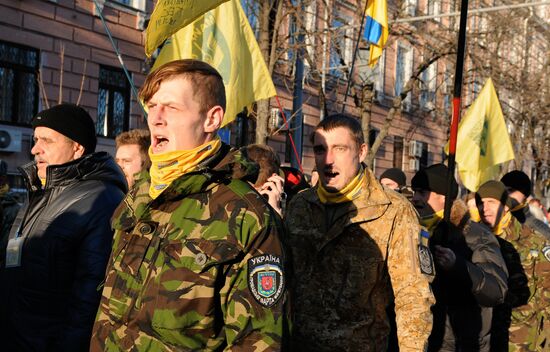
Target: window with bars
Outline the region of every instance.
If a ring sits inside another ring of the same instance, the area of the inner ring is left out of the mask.
[[[100,66],[98,90],[98,112],[96,126],[96,133],[101,136],[113,138],[122,132],[128,130],[129,119],[130,88],[123,70],[106,66]]]
[[[38,90],[37,77],[39,58],[39,54],[38,50],[32,48],[0,41],[0,121],[8,122],[25,125],[29,125],[33,117],[37,113],[38,105]]]

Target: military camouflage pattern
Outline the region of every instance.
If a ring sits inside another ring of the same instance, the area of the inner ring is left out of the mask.
[[[411,205],[404,197],[393,191],[385,191],[374,177],[371,171],[365,168],[364,184],[360,197],[352,202],[329,205],[322,205],[314,188],[297,194],[289,205],[285,221],[288,229],[287,244],[292,253],[294,275],[291,283],[294,311],[292,346],[297,351],[387,351],[392,325],[396,324],[399,348],[401,352],[423,351],[432,327],[432,318],[430,307],[434,302],[427,277],[421,273],[418,250],[420,229],[416,213]]]
[[[547,239],[524,224],[522,225],[514,219],[512,223],[504,232],[505,239],[512,243],[519,254],[523,268],[528,279],[530,294],[527,304],[513,309],[510,330],[510,339],[509,350],[513,352],[518,351],[550,351],[550,251],[550,243]]]
[[[140,180],[115,213],[113,223],[116,233],[102,298],[91,341],[91,351],[163,351],[241,349],[252,351],[279,350],[287,326],[285,282],[283,263],[284,255],[279,239],[282,227],[277,217],[269,210],[261,196],[252,190],[246,182],[228,178],[231,174],[231,161],[240,157],[238,153],[227,155],[213,170],[206,169],[181,176],[154,201],[148,196],[149,180]],[[270,298],[269,302],[257,300],[249,288],[249,276],[255,278],[262,273],[263,281],[250,281],[262,298]],[[260,271],[257,266],[265,262],[265,257],[270,260],[268,270]],[[256,277],[249,273],[249,263],[255,263]]]

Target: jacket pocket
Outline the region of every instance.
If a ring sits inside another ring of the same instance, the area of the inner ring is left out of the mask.
[[[162,246],[157,263],[163,263],[152,284],[156,289],[154,293],[155,303],[152,316],[152,326],[162,335],[164,330],[182,329],[191,328],[197,333],[212,328],[215,310],[220,305],[215,302],[220,299],[219,292],[220,287],[225,283],[224,271],[240,257],[241,251],[239,247],[225,240],[217,241],[212,241],[201,239],[190,239],[181,241],[168,241]],[[180,334],[181,332],[165,332],[167,334]]]

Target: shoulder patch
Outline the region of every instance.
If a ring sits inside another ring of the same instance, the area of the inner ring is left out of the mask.
[[[421,229],[420,236],[420,242],[418,246],[418,250],[420,269],[423,274],[431,276],[435,276],[435,270],[433,258],[430,250],[426,242],[429,240],[429,233],[423,229]]]
[[[268,308],[276,304],[283,294],[284,291],[285,281],[282,265],[282,260],[280,256],[269,254],[265,254],[263,255],[254,257],[248,260],[248,287],[257,302],[261,305]]]

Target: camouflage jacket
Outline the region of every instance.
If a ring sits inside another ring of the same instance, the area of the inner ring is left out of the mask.
[[[516,220],[504,231],[503,238],[513,244],[518,253],[526,276],[530,294],[525,304],[512,309],[510,332],[510,351],[550,351],[550,241],[525,224],[521,225]]]
[[[432,317],[430,308],[434,301],[427,278],[421,273],[419,259],[420,228],[414,208],[405,198],[397,193],[383,189],[367,168],[361,195],[355,201],[326,206],[320,202],[315,187],[297,194],[289,206],[285,220],[288,231],[287,241],[292,253],[294,274],[291,284],[294,312],[292,345],[296,350],[324,351],[387,351],[391,332],[395,333],[395,322],[400,352],[422,351],[432,328]]]
[[[279,240],[282,225],[260,196],[245,182],[231,177],[234,160],[240,160],[240,154],[225,150],[216,155],[197,171],[186,174],[176,180],[153,201],[148,194],[150,182],[141,179],[114,214],[113,223],[116,233],[102,298],[91,341],[91,350],[126,351],[239,350],[245,348],[256,351],[280,349],[287,324],[285,282],[283,269],[284,254]]]

